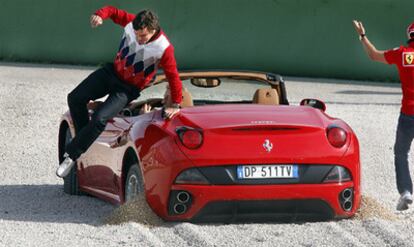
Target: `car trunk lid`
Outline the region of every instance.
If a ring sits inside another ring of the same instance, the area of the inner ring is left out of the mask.
[[[202,146],[195,150],[188,149],[179,143],[181,149],[190,159],[195,160],[195,164],[205,165],[218,164],[224,165],[229,164],[292,163],[310,162],[323,163],[328,163],[338,159],[346,150],[346,145],[341,148],[335,148],[330,145],[326,136],[326,128],[329,119],[322,111],[310,107],[298,106],[276,106],[254,105],[221,105],[216,107],[211,106],[183,109],[180,118],[185,125],[197,127],[203,130],[204,137]]]

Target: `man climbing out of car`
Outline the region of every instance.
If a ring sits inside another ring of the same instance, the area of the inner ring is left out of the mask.
[[[74,89],[68,96],[68,103],[76,133],[75,137],[68,145],[62,162],[56,171],[57,176],[64,177],[70,172],[76,161],[92,144],[104,130],[108,120],[115,116],[131,101],[140,96],[140,92],[150,85],[156,73],[158,67],[162,67],[169,83],[171,96],[173,104],[165,108],[165,116],[168,120],[179,112],[182,98],[182,83],[179,78],[173,47],[159,25],[158,17],[151,10],[144,10],[135,15],[111,6],[107,6],[98,10],[91,16],[90,21],[92,28],[103,24],[103,20],[110,18],[116,23],[124,27],[124,32],[114,63],[109,63],[93,72]],[[108,95],[107,99],[97,108],[89,120],[87,105],[90,100],[94,100]]]

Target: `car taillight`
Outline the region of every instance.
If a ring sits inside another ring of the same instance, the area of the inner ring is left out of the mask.
[[[203,134],[201,130],[189,127],[180,127],[176,129],[176,131],[181,142],[184,146],[190,149],[196,149],[200,147],[202,145],[203,141]]]
[[[342,147],[346,142],[347,140],[347,135],[346,131],[339,127],[335,126],[329,126],[327,130],[327,137],[330,144],[335,147],[338,148]]]
[[[334,166],[329,173],[325,178],[323,181],[325,183],[339,183],[349,181],[351,180],[351,178],[350,174],[347,169],[341,166]]]

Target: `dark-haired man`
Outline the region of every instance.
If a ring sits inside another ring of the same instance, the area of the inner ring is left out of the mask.
[[[92,73],[73,90],[68,96],[68,104],[76,132],[74,139],[67,146],[63,161],[59,166],[56,172],[57,176],[64,177],[68,174],[81,154],[87,150],[103,131],[108,120],[112,118],[131,101],[138,97],[143,89],[149,86],[156,73],[158,67],[162,67],[169,83],[171,96],[173,104],[165,108],[165,117],[170,118],[178,113],[182,97],[182,83],[179,78],[173,47],[159,25],[158,17],[152,11],[144,10],[135,15],[111,6],[107,6],[98,10],[91,16],[90,21],[92,28],[103,24],[103,20],[110,18],[116,23],[124,27],[124,33],[114,63],[108,64]],[[97,108],[89,120],[87,102],[103,97],[108,95],[107,99]]]
[[[397,186],[400,196],[397,206],[397,210],[406,210],[413,201],[412,192],[413,194],[413,187],[408,164],[408,154],[414,135],[414,23],[407,27],[408,46],[402,46],[389,50],[384,51],[376,49],[374,45],[368,40],[363,24],[359,21],[354,20],[353,23],[356,30],[360,37],[363,46],[368,55],[372,60],[388,64],[393,64],[397,66],[400,78],[402,90],[402,104],[397,127],[396,139],[394,147],[394,160],[396,175]]]

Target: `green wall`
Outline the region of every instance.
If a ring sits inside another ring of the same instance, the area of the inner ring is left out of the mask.
[[[398,76],[394,67],[372,62],[366,56],[351,23],[354,18],[362,20],[367,28],[367,35],[378,49],[388,49],[406,43],[405,29],[414,19],[414,1],[404,0],[218,0],[144,0],[134,1],[128,0],[116,1],[78,0],[63,1],[59,0],[0,0],[0,59],[8,61],[25,61],[51,63],[96,64],[113,60],[123,30],[108,19],[101,28],[91,29],[89,25],[89,16],[99,7],[110,4],[134,13],[143,8],[150,8],[158,13],[163,27],[175,47],[178,64],[181,69],[210,68],[235,68],[271,71],[286,75],[337,78],[382,80],[397,80]]]

